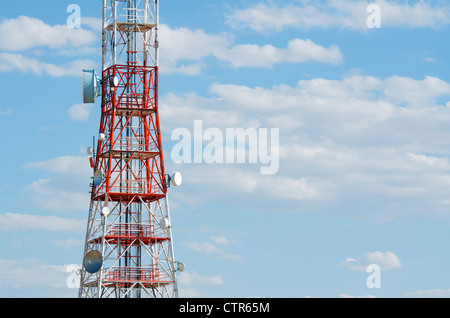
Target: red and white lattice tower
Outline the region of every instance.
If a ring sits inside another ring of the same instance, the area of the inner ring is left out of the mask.
[[[91,194],[91,199],[81,273],[79,297],[86,298],[136,298],[140,297],[161,298],[178,297],[176,272],[184,268],[183,264],[175,261],[173,248],[172,231],[167,193],[170,183],[176,185],[181,182],[179,173],[169,177],[165,172],[158,107],[158,0],[103,0],[103,65],[101,77],[97,77],[94,71],[83,71],[83,95],[85,103],[91,103],[101,95],[101,115],[99,137],[92,150],[91,164],[94,173]]]

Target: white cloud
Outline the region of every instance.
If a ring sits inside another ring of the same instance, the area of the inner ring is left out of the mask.
[[[81,72],[83,68],[94,68],[95,62],[88,59],[77,60],[67,63],[64,65],[59,65],[43,62],[33,58],[26,57],[22,54],[4,53],[0,53],[0,72],[6,72],[19,71],[25,73],[31,73],[37,75],[41,75],[45,74],[53,77],[72,76],[81,76]]]
[[[407,153],[406,156],[414,165],[416,167],[422,167],[426,169],[427,167],[438,170],[446,171],[450,170],[449,158],[442,158],[421,154]]]
[[[184,245],[189,249],[193,251],[208,255],[215,255],[219,259],[227,259],[239,261],[244,259],[242,256],[235,254],[231,254],[222,249],[217,245],[226,246],[238,244],[237,242],[231,241],[221,234],[217,236],[212,236],[210,240],[214,243],[206,242],[199,243],[197,242],[185,242]]]
[[[226,245],[230,244],[229,240],[224,236],[212,236],[211,239],[214,243],[221,245]]]
[[[50,126],[50,125],[48,126],[42,126],[37,129],[40,131],[48,132],[58,129],[62,128],[61,127],[60,125],[56,125]]]
[[[198,273],[194,271],[184,271],[177,274],[177,279],[179,290],[180,297],[195,298],[205,297],[205,290],[212,287],[224,285],[224,280],[221,275],[210,276],[206,276]],[[208,294],[206,297],[212,297]]]
[[[428,63],[436,63],[437,61],[437,59],[433,57],[424,57],[423,60]]]
[[[384,121],[392,117],[397,109],[393,102],[407,102],[415,103],[405,90],[395,98],[393,92],[398,85],[395,80],[389,79],[383,80],[368,76],[353,76],[338,80],[315,79],[299,81],[297,85],[293,87],[283,84],[269,88],[241,86],[229,84],[213,84],[210,89],[210,93],[216,97],[207,99],[193,94],[178,96],[170,94],[161,98],[161,116],[168,124],[177,127],[191,120],[190,127],[194,119],[202,119],[205,126],[209,125],[213,127],[255,127],[260,127],[263,121],[271,121],[274,125],[284,126],[287,118],[290,126],[294,128],[304,126],[305,122],[315,125],[320,124],[317,119],[320,114],[321,121],[333,118],[336,123],[361,124],[365,122],[371,122]],[[446,94],[445,89],[428,89],[432,79],[412,80],[416,89],[416,95],[424,95],[421,99],[427,101],[429,106],[432,101],[427,99],[440,97]],[[290,111],[289,117],[279,115]],[[427,89],[419,89],[422,84]],[[382,96],[385,91],[387,96]],[[226,112],[226,116],[220,115]],[[277,123],[274,118],[278,119]]]
[[[420,290],[413,292],[411,292],[407,293],[408,296],[420,298],[449,298],[450,296],[450,289],[430,289],[426,290]]]
[[[76,192],[73,190],[66,190],[62,189],[51,179],[41,179],[34,182],[25,188],[25,193],[31,196],[32,200],[39,206],[50,211],[59,211],[78,210],[82,211],[88,209],[89,205],[89,194],[87,193]]]
[[[72,266],[68,265],[64,265],[54,266],[45,264],[43,261],[35,259],[16,260],[0,259],[0,297],[36,297],[36,289],[39,289],[38,297],[76,297],[77,293],[77,289],[72,289],[68,288],[68,280],[71,274],[69,270]]]
[[[338,297],[343,298],[374,298],[376,297],[372,295],[360,296],[354,296],[347,294],[340,294],[340,296]]]
[[[371,252],[367,253],[360,257],[355,259],[349,257],[340,265],[346,268],[351,270],[362,271],[366,271],[367,267],[372,264],[376,264],[376,265],[380,266],[381,270],[389,270],[403,267],[398,257],[393,253],[388,251],[384,253],[378,251],[376,252]]]
[[[51,26],[40,20],[35,18],[24,16],[20,16],[14,19],[5,19],[0,24],[0,37],[2,40],[0,43],[0,49],[8,51],[18,51],[29,50],[33,48],[46,47],[53,49],[65,49],[68,47],[77,47],[89,45],[96,41],[97,38],[94,32],[88,30],[71,28],[66,25],[59,25]],[[85,24],[93,21],[84,19]]]
[[[23,168],[32,169],[41,169],[53,172],[64,174],[68,174],[72,175],[81,176],[85,178],[89,178],[91,170],[88,157],[84,156],[63,156],[55,158],[45,161],[28,163],[24,164]]]
[[[91,54],[97,50],[92,46],[97,42],[98,38],[97,33],[90,30],[70,28],[65,25],[57,25],[51,26],[39,19],[25,16],[20,16],[13,19],[5,19],[0,22],[0,37],[2,40],[0,44],[0,50],[6,51],[0,53],[0,72],[11,72],[16,71],[38,75],[48,75],[53,77],[72,76],[80,77],[82,68],[94,68],[95,62],[89,59],[79,59],[58,64],[51,62],[42,61],[44,56],[51,56],[54,61],[54,56],[78,56]],[[91,18],[83,19],[84,24],[92,27],[98,23],[97,19]]]
[[[243,257],[239,255],[235,254],[230,254],[213,244],[208,242],[199,243],[195,242],[187,242],[183,244],[189,249],[203,254],[211,255],[215,255],[220,259],[227,259],[236,260],[238,261],[243,260]]]
[[[235,28],[247,28],[259,32],[267,32],[280,31],[287,27],[303,29],[318,28],[335,28],[368,31],[367,20],[371,13],[366,12],[368,6],[373,3],[378,4],[381,10],[381,27],[398,27],[417,28],[428,27],[435,28],[447,25],[450,20],[450,6],[442,4],[433,5],[422,1],[412,4],[382,0],[372,1],[360,1],[330,0],[323,2],[306,0],[297,4],[289,3],[277,6],[273,2],[259,3],[244,9],[237,9],[227,15],[228,24]]]
[[[249,127],[280,128],[280,168],[277,174],[269,177],[259,174],[260,163],[255,165],[248,164],[192,165],[179,166],[191,188],[198,192],[207,193],[202,200],[216,200],[226,193],[241,197],[241,202],[258,202],[263,206],[274,200],[284,200],[283,208],[296,211],[306,210],[304,204],[317,204],[319,210],[333,210],[335,206],[347,206],[341,213],[353,217],[384,220],[407,215],[425,215],[444,216],[449,207],[446,193],[450,190],[450,167],[448,163],[448,150],[450,146],[450,102],[446,103],[446,98],[450,97],[450,84],[436,77],[426,77],[422,79],[394,76],[386,78],[358,75],[352,75],[339,80],[328,80],[321,78],[299,81],[297,85],[291,86],[283,84],[267,88],[220,84],[213,84],[210,89],[210,97],[205,98],[192,93],[181,95],[170,94],[161,97],[161,120],[165,122],[165,133],[169,133],[172,128],[185,127],[193,134],[193,120],[202,120],[203,130],[213,127],[225,132],[226,128]]]
[[[199,29],[193,30],[186,28],[177,28],[173,29],[165,24],[161,24],[160,27],[161,38],[167,39],[160,43],[161,57],[161,72],[166,73],[170,73],[175,72],[187,75],[196,75],[200,73],[201,68],[200,61],[206,57],[213,55],[216,50],[224,50],[228,45],[230,40],[227,35],[218,35],[208,34]],[[180,61],[184,64],[179,65]],[[186,64],[187,61],[192,64]]]
[[[220,98],[205,98],[193,93],[178,95],[171,93],[160,98],[160,113],[161,121],[166,124],[161,129],[168,132],[177,127],[186,127],[193,128],[194,120],[201,119],[205,125],[212,127],[239,127],[242,123],[247,122],[246,126],[258,126],[258,123],[251,119],[248,119],[245,113],[229,109],[225,110],[220,104]],[[225,112],[226,116],[223,116]]]
[[[53,178],[46,178],[40,179],[25,187],[24,192],[29,195],[36,204],[41,207],[51,211],[84,210],[88,209],[89,205],[89,195],[88,191],[89,179],[92,175],[92,170],[90,167],[88,158],[81,156],[63,156],[56,158],[50,159],[46,161],[27,163],[22,166],[26,169],[40,169],[52,172],[58,174]]]
[[[448,108],[439,105],[438,101],[446,96],[450,96],[450,84],[436,77],[426,77],[421,80],[404,77],[394,76],[384,79],[367,76],[354,75],[340,80],[328,80],[319,78],[299,81],[297,86],[293,87],[282,84],[271,88],[251,87],[226,84],[214,84],[209,91],[217,97],[217,108],[227,106],[230,111],[252,112],[252,119],[257,118],[262,123],[269,119],[273,123],[275,104],[277,113],[291,112],[289,126],[307,128],[320,129],[322,135],[325,129],[336,134],[343,132],[352,132],[375,126],[378,123],[386,123],[391,120],[406,122],[416,121],[421,117],[423,124],[428,122],[427,116],[431,116],[441,122],[449,119]],[[283,127],[284,123],[280,120],[279,127]]]
[[[243,67],[249,67],[272,68],[274,64],[285,63],[300,63],[314,61],[325,63],[336,64],[340,63],[342,59],[342,54],[337,46],[333,45],[328,48],[315,44],[309,39],[305,40],[299,39],[290,40],[286,49],[280,49],[270,45],[261,46],[253,44],[247,44],[237,45],[227,49],[217,51],[215,55],[219,60],[226,61],[236,68]]]
[[[86,221],[82,220],[70,219],[53,216],[32,215],[26,214],[19,214],[7,213],[5,214],[0,214],[0,230],[5,231],[25,231],[38,230],[56,232],[77,232],[85,230],[86,225]]]
[[[210,164],[206,165],[185,167],[187,168],[183,169],[184,178],[191,188],[197,191],[209,193],[206,197],[210,200],[216,200],[225,195],[232,195],[235,197],[257,197],[262,196],[266,197],[269,192],[271,199],[283,199],[306,202],[319,201],[327,198],[327,192],[328,186],[326,182],[316,182],[304,177],[293,177],[278,175],[261,175],[259,169],[259,165],[257,170],[242,166],[238,166],[230,164]]]
[[[0,116],[6,116],[11,114],[12,112],[12,108],[10,108],[12,107],[8,108],[5,110],[0,109]]]
[[[71,120],[80,122],[88,120],[89,117],[93,107],[93,104],[78,104],[71,106],[68,110],[68,114]]]
[[[385,80],[384,96],[386,96],[387,100],[400,105],[404,103],[410,107],[415,107],[422,108],[434,105],[436,99],[441,96],[450,96],[450,83],[445,82],[445,81],[435,77],[427,76],[422,80],[417,80],[407,77],[393,76]]]
[[[191,272],[185,271],[179,274],[179,283],[182,285],[222,285],[224,282],[222,277],[218,276],[204,276],[199,274],[195,272]]]
[[[84,242],[82,241],[71,238],[70,239],[64,240],[57,240],[52,243],[56,246],[58,246],[66,249],[70,249],[76,247],[82,247]],[[86,223],[85,220],[84,223]]]
[[[179,286],[179,291],[180,297],[189,298],[196,298],[205,297],[199,289],[199,288],[203,289],[211,286],[220,286],[224,284],[224,281],[222,277],[218,275],[216,276],[207,276],[199,274],[195,272],[184,271],[177,275],[177,279]]]
[[[374,2],[381,7],[381,12],[383,21],[383,25],[388,26],[397,27],[420,28],[426,27],[433,28],[438,28],[449,24],[450,8],[447,3],[443,4],[444,2],[439,3],[435,2],[419,1],[413,4],[403,3],[396,3],[385,0],[379,0]]]
[[[244,86],[215,84],[211,87],[211,92],[217,95],[222,102],[231,104],[234,109],[244,109],[248,111],[252,111],[273,113],[273,108],[276,104],[278,113],[291,110],[297,113],[303,113],[308,116],[314,114],[325,114],[322,118],[327,119],[333,116],[344,123],[349,122],[353,123],[370,120],[370,122],[384,120],[392,115],[395,106],[386,101],[374,99],[373,95],[378,93],[374,86],[380,82],[372,83],[370,77],[351,77],[339,81],[320,79],[306,80],[300,81],[296,87],[292,87],[285,85],[276,86],[268,89],[259,87],[252,88]],[[312,118],[308,122],[312,124],[317,124],[317,118]]]
[[[206,243],[186,242],[185,244],[188,248],[197,252],[205,253],[206,254],[217,253],[219,250],[216,246],[210,243]]]
[[[161,37],[167,39],[161,42],[161,71],[165,73],[179,73],[187,75],[199,75],[205,65],[204,58],[211,57],[228,63],[233,67],[270,67],[278,63],[300,63],[310,61],[315,61],[327,63],[339,63],[342,58],[339,48],[334,45],[326,48],[314,43],[310,40],[295,39],[289,42],[286,49],[280,49],[270,45],[261,46],[250,44],[243,44],[232,46],[232,36],[225,34],[208,34],[204,31],[199,29],[193,30],[186,28],[171,28],[163,23],[160,27]],[[0,25],[0,38],[4,39],[0,45],[0,49],[8,51],[28,51],[33,48],[49,48],[62,55],[74,55],[74,49],[78,55],[91,53],[96,50],[91,46],[96,40],[96,34],[90,30],[78,29],[72,29],[62,25],[50,26],[38,19],[22,16],[15,19],[4,20]],[[81,68],[94,68],[95,62],[86,59],[73,61],[62,65],[44,62],[20,53],[5,53],[0,53],[0,71],[5,72],[17,71],[28,72],[39,75],[46,74],[56,77],[65,76],[80,76]],[[98,31],[100,23],[99,19],[87,17],[82,19],[82,23]]]
[[[82,16],[81,19],[81,24],[86,26],[97,32],[102,31],[102,20],[101,18],[91,17],[86,17]]]
[[[204,65],[203,60],[208,57],[213,57],[220,61],[225,62],[236,68],[249,67],[255,67],[270,68],[279,63],[300,63],[312,61],[335,64],[339,63],[342,59],[342,55],[339,49],[335,44],[327,48],[314,43],[310,40],[294,39],[288,42],[286,49],[277,48],[271,45],[241,44],[233,46],[231,36],[224,34],[208,34],[200,29],[192,30],[185,28],[179,28],[173,29],[164,24],[160,26],[161,32],[161,36],[168,40],[161,42],[161,71],[165,73],[180,73],[186,75],[199,75]]]

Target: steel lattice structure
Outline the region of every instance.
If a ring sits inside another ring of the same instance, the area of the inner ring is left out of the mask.
[[[102,256],[102,268],[93,274],[82,267],[79,297],[85,298],[116,297],[146,297],[157,298],[178,296],[176,277],[178,263],[174,259],[171,221],[167,194],[170,178],[165,173],[158,108],[158,0],[103,0],[103,48],[101,86],[101,115],[99,135],[91,162],[94,172],[83,260],[90,251],[99,251]]]

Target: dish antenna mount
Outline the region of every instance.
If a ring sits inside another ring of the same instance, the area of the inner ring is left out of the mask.
[[[83,70],[82,73],[82,79],[83,99],[83,103],[87,104],[88,103],[95,103],[96,99],[101,95],[101,80],[96,73],[95,70]]]

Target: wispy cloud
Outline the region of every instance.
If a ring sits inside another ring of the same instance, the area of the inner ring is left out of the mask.
[[[360,271],[366,271],[367,267],[372,264],[376,264],[383,270],[389,270],[403,267],[398,257],[393,253],[388,251],[384,253],[378,251],[376,252],[371,252],[367,253],[362,256],[357,258],[353,258],[349,257],[345,261],[341,263],[341,266],[351,270]]]
[[[62,189],[58,187],[52,179],[46,178],[48,179],[42,179],[35,181],[24,189],[24,192],[29,195],[36,204],[40,207],[50,211],[86,210],[89,206],[89,197],[88,193],[77,192],[72,189]]]
[[[53,172],[57,176],[50,178],[42,178],[25,187],[24,193],[30,196],[37,205],[50,211],[84,210],[89,207],[89,197],[87,183],[92,173],[87,157],[67,156],[61,156],[63,157],[53,158],[46,161],[26,163],[22,168],[29,169],[38,169]]]
[[[202,290],[211,286],[220,286],[224,284],[224,279],[220,275],[212,276],[206,276],[198,273],[194,271],[185,271],[180,273],[177,277],[180,291],[179,292],[181,297],[193,298],[208,297],[207,295],[202,294]]]
[[[186,272],[182,272],[179,276],[179,280],[180,284],[185,285],[200,285],[204,284],[221,285],[224,283],[223,278],[219,276],[207,276],[201,275],[195,272],[191,272],[187,271]]]
[[[23,165],[24,168],[29,169],[41,169],[62,174],[67,174],[80,176],[81,175],[88,178],[91,171],[89,164],[88,157],[84,156],[60,156],[62,157],[53,158],[46,161],[34,162],[27,163]]]
[[[428,63],[436,63],[437,61],[437,59],[433,57],[424,57],[423,60]]]
[[[83,68],[95,68],[95,62],[89,59],[75,60],[62,65],[58,65],[41,61],[35,58],[30,58],[21,54],[11,53],[0,53],[0,72],[6,72],[19,71],[23,73],[31,73],[37,75],[48,75],[53,77],[72,76],[81,76],[81,72]]]
[[[0,22],[0,37],[2,40],[0,46],[0,65],[0,72],[11,72],[15,71],[37,75],[48,75],[53,77],[72,76],[77,76],[79,77],[83,68],[94,68],[96,63],[89,59],[84,59],[68,60],[67,58],[71,56],[85,56],[97,51],[92,46],[98,41],[100,33],[85,29],[70,28],[66,25],[50,25],[39,19],[26,16],[20,16],[12,19],[5,19]],[[97,25],[98,20],[91,18],[86,18],[82,21],[91,28]],[[58,64],[54,62],[54,55],[60,57],[63,62]],[[53,59],[51,62],[43,60],[50,55]]]
[[[66,25],[56,25],[52,26],[39,19],[25,16],[19,16],[18,18],[12,19],[5,19],[0,24],[0,37],[2,40],[0,43],[0,49],[7,51],[21,51],[44,47],[54,49],[66,49],[69,47],[77,48],[77,47],[90,45],[96,41],[97,37],[95,33],[89,30],[70,28]],[[91,20],[85,20],[86,23],[91,23]]]
[[[450,24],[450,6],[446,4],[433,4],[423,1],[413,4],[382,0],[371,1],[361,0],[355,1],[341,0],[307,1],[285,3],[281,5],[277,5],[273,2],[259,3],[244,9],[236,9],[227,15],[228,24],[235,28],[247,28],[259,32],[269,32],[280,31],[285,28],[309,29],[314,28],[328,29],[333,28],[355,30],[367,30],[367,19],[369,15],[367,8],[370,4],[374,3],[380,6],[382,27],[431,28],[437,28]]]
[[[70,277],[70,273],[71,265],[47,265],[44,261],[36,259],[15,260],[9,259],[0,259],[0,296],[5,297],[76,297],[77,289],[69,289],[67,282]],[[34,290],[39,289],[39,294]]]
[[[450,289],[429,289],[425,290],[420,290],[406,293],[408,297],[427,298],[449,298],[450,296]]]
[[[0,109],[0,116],[4,116],[9,115],[12,113],[13,109],[11,107],[9,108],[8,108],[5,110]]]
[[[234,68],[247,67],[272,68],[275,64],[286,63],[301,63],[313,61],[329,64],[337,64],[341,62],[343,57],[337,45],[333,45],[327,48],[314,43],[311,39],[303,40],[299,38],[289,41],[286,49],[277,48],[271,45],[265,45],[261,46],[253,44],[247,44],[237,45],[217,52],[213,55],[220,60],[228,62]]]
[[[81,122],[88,120],[89,117],[93,107],[93,104],[77,104],[70,107],[67,112],[71,120]]]
[[[70,249],[76,247],[78,248],[83,246],[83,241],[78,240],[71,238],[70,239],[64,240],[56,240],[52,243],[56,246],[58,246],[66,249]]]
[[[88,17],[82,16],[81,19],[82,26],[86,26],[91,29],[98,32],[98,31],[102,31],[102,19],[100,18],[92,17]]]
[[[231,254],[227,252],[223,249],[217,246],[219,245],[226,246],[232,243],[224,236],[214,236],[210,238],[214,243],[206,242],[185,242],[184,245],[189,249],[193,251],[208,255],[214,256],[220,259],[228,259],[235,260],[239,261],[245,259],[241,256],[236,254]]]
[[[278,48],[272,45],[243,44],[233,45],[233,36],[226,34],[209,34],[200,29],[193,30],[186,28],[173,28],[164,24],[160,26],[161,32],[161,36],[167,39],[161,46],[161,71],[165,73],[180,73],[186,75],[196,75],[200,74],[205,63],[204,60],[208,57],[212,57],[220,62],[224,62],[234,68],[272,68],[275,64],[286,63],[303,63],[312,61],[329,64],[336,64],[340,63],[342,59],[342,55],[338,47],[334,45],[327,47],[314,43],[311,39],[294,39],[288,42],[286,48]]]
[[[228,253],[214,244],[207,242],[200,243],[196,242],[187,242],[183,244],[189,249],[193,251],[198,252],[203,254],[212,255],[218,258],[223,259],[239,260],[243,260],[242,256],[236,254],[232,254]]]
[[[208,193],[200,200],[220,200],[224,194],[240,197],[242,202],[251,202],[264,208],[273,200],[283,200],[283,208],[292,211],[302,211],[307,208],[297,202],[324,204],[331,203],[348,207],[342,214],[354,217],[384,220],[406,215],[444,215],[440,212],[447,209],[449,204],[446,193],[450,190],[449,172],[450,168],[446,154],[450,145],[447,126],[450,121],[450,83],[435,77],[414,78],[395,76],[386,78],[358,75],[353,75],[337,80],[318,78],[300,81],[294,86],[282,84],[271,87],[256,87],[216,83],[209,88],[210,97],[205,98],[196,94],[171,94],[161,97],[161,118],[167,123],[164,129],[168,132],[178,127],[192,129],[194,120],[202,120],[204,129],[214,127],[224,131],[229,127],[280,127],[280,168],[277,174],[268,178],[253,171],[250,165],[231,166],[226,164],[218,167],[213,164],[199,167],[193,165],[184,167],[186,179],[197,192]],[[382,204],[387,200],[395,200],[396,208]],[[354,200],[353,193],[358,193],[360,200]],[[370,205],[362,202],[379,202]],[[421,201],[420,206],[411,203]]]
[[[360,296],[354,296],[347,294],[340,294],[339,297],[342,298],[374,298],[376,297],[372,295]]]
[[[82,220],[64,218],[53,216],[48,216],[24,214],[19,214],[8,213],[4,214],[0,214],[0,230],[5,231],[25,231],[38,230],[56,232],[81,232],[85,229],[86,221]]]

